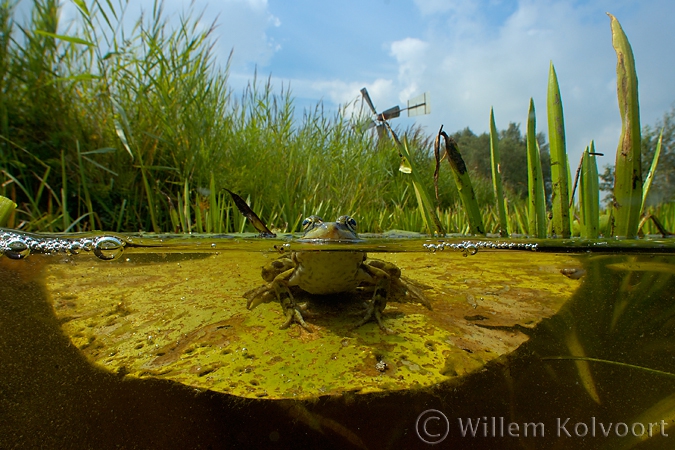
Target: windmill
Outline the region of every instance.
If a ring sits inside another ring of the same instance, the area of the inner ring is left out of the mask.
[[[399,117],[402,111],[407,111],[409,117],[430,114],[430,110],[429,93],[427,92],[408,100],[406,108],[401,108],[397,105],[382,112],[378,113],[372,101],[366,88],[364,87],[360,91],[365,101],[370,108],[375,118],[368,126],[368,128],[377,127],[378,137],[383,137],[386,133],[385,121]]]

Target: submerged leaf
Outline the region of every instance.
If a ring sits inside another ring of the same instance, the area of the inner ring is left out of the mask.
[[[132,247],[125,249],[125,257],[118,261],[94,263],[83,256],[65,264],[48,265],[45,276],[54,311],[71,343],[92,363],[133,378],[161,378],[204,389],[249,398],[313,398],[350,392],[367,393],[423,388],[465,376],[484,367],[486,363],[514,350],[529,338],[523,331],[556,313],[580,284],[560,275],[556,269],[574,263],[567,255],[537,254],[537,264],[522,265],[522,253],[483,252],[467,258],[458,253],[433,254],[412,252],[376,255],[396,264],[409,279],[428,286],[424,293],[433,306],[433,311],[402,298],[391,299],[384,311],[384,322],[395,334],[384,334],[375,322],[353,329],[363,312],[362,303],[373,295],[371,291],[332,296],[312,296],[298,292],[296,301],[308,304],[305,318],[314,331],[310,334],[297,325],[280,331],[284,316],[277,300],[248,311],[243,293],[264,283],[259,268],[270,260],[260,249],[270,247],[270,241],[260,241],[256,251],[227,250],[228,244],[242,248],[231,240],[217,243],[217,254],[162,253],[168,249],[153,249],[151,253]],[[320,426],[351,440],[349,430],[314,417]],[[476,299],[474,306],[466,302],[467,293]],[[205,250],[192,244],[192,250]]]

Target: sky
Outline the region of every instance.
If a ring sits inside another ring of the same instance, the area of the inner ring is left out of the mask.
[[[321,100],[329,113],[340,105],[360,99],[359,89],[366,86],[379,112],[395,105],[404,106],[410,98],[428,91],[431,99],[431,115],[394,119],[394,125],[420,124],[430,134],[435,134],[441,124],[449,133],[468,127],[477,134],[488,131],[490,108],[494,108],[497,129],[506,129],[511,121],[519,124],[525,133],[528,103],[533,97],[537,114],[537,131],[547,134],[546,95],[550,62],[554,64],[562,95],[568,151],[574,169],[584,148],[594,139],[597,151],[607,154],[599,164],[613,164],[621,128],[616,93],[616,55],[612,46],[608,11],[618,18],[632,45],[638,73],[642,125],[654,125],[675,103],[675,3],[671,0],[348,0],[333,1],[283,0],[164,0],[164,10],[170,21],[177,23],[184,12],[200,13],[204,28],[217,21],[215,53],[224,68],[230,50],[234,50],[229,79],[234,92],[241,91],[257,71],[258,77],[270,77],[275,88],[290,87],[298,110],[311,107]],[[141,10],[152,11],[153,0],[131,0],[126,19],[135,22]],[[72,16],[74,8],[70,0],[63,0],[63,17]]]

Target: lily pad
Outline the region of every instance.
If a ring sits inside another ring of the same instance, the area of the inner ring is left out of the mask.
[[[103,262],[82,254],[47,268],[47,286],[56,314],[70,339],[93,364],[129,377],[153,377],[173,380],[200,389],[206,389],[249,398],[310,398],[354,392],[380,392],[427,387],[461,377],[483,367],[487,362],[511,352],[528,339],[527,330],[558,311],[582,282],[562,276],[560,269],[578,266],[572,256],[530,252],[524,265],[522,252],[482,251],[468,257],[453,252],[420,252],[378,253],[375,257],[392,262],[402,269],[403,276],[426,287],[424,293],[434,309],[429,310],[421,305],[390,301],[384,313],[385,324],[395,333],[386,334],[373,322],[354,329],[353,325],[358,322],[364,294],[300,298],[309,305],[305,318],[314,331],[309,333],[296,324],[285,330],[278,329],[284,319],[280,305],[273,301],[247,311],[243,293],[262,284],[259,268],[277,254],[229,249],[218,253],[125,253],[124,259]]]

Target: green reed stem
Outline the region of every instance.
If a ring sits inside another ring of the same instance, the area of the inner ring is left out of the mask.
[[[442,136],[445,140],[445,148],[447,159],[450,165],[454,180],[469,221],[469,229],[471,234],[485,234],[485,229],[480,209],[477,202],[475,193],[467,168],[459,150],[457,144],[453,138],[447,135],[444,131],[440,131],[437,140]]]
[[[565,238],[570,238],[569,196],[568,179],[569,181],[567,158],[566,153],[565,134],[562,102],[556,73],[552,61],[550,65],[547,102],[549,141],[550,148],[552,188],[552,235]]]
[[[17,206],[13,201],[3,196],[0,196],[0,227],[4,227],[8,224],[12,214]]]
[[[498,134],[495,123],[493,108],[491,108],[490,115],[490,132],[489,136],[490,142],[491,168],[492,172],[493,190],[495,197],[495,202],[497,206],[499,223],[499,234],[503,237],[508,237],[507,219],[501,174],[500,158],[498,138]]]
[[[640,217],[645,213],[645,205],[654,176],[659,159],[662,147],[663,136],[664,128],[662,128],[659,137],[651,165],[648,173],[646,177],[644,182],[642,198],[640,210]]]
[[[591,140],[590,151],[588,146],[583,155],[580,177],[579,205],[582,227],[582,237],[589,239],[596,239],[599,235],[599,188],[596,156],[590,153],[595,153],[594,142]]]
[[[531,97],[528,111],[527,132],[527,151],[528,173],[528,235],[540,238],[546,238],[546,209],[543,179],[539,147],[536,137],[536,116],[534,103]]]
[[[399,171],[410,175],[417,201],[418,209],[426,227],[430,233],[444,234],[445,232],[436,212],[435,207],[430,198],[423,183],[422,182],[414,165],[413,159],[408,148],[407,139],[404,138],[401,143],[391,128],[389,130],[394,137],[401,157],[401,164],[399,167]]]
[[[627,237],[631,238],[637,236],[642,200],[641,137],[638,91],[638,82],[634,58],[631,46],[618,20],[613,15],[609,14],[612,34],[612,41],[617,57],[617,91],[619,107],[622,123],[622,129],[616,156],[614,194],[614,218],[612,230],[612,234],[618,237]]]

